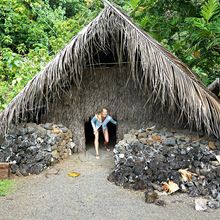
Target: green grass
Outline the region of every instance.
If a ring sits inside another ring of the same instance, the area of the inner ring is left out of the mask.
[[[14,180],[6,179],[4,180],[0,180],[0,196],[5,196],[10,193],[13,189],[15,185],[15,184]]]

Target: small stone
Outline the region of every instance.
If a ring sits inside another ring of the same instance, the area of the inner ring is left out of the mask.
[[[153,140],[153,141],[157,142],[161,142],[161,138],[157,133],[153,133],[155,134],[151,134],[153,135],[151,136]]]
[[[17,164],[13,164],[9,167],[11,168],[11,172],[14,174],[18,172],[19,170],[19,166]]]
[[[218,192],[216,188],[214,187],[213,187],[209,190],[211,191],[211,195],[213,198],[217,198],[218,194]]]
[[[124,158],[125,155],[123,154],[119,154],[119,158],[122,158],[120,159]]]
[[[64,133],[68,132],[68,129],[65,127],[61,127],[60,130]]]
[[[192,142],[191,145],[193,147],[199,147],[199,142]]]
[[[151,185],[153,188],[155,190],[159,192],[163,191],[162,190],[162,187],[157,184],[151,183]]]
[[[27,170],[24,168],[22,168],[18,171],[24,176],[28,176]]]
[[[53,124],[51,123],[46,123],[42,126],[47,130],[52,130],[53,126],[52,128]]]
[[[145,192],[145,202],[148,203],[154,203],[159,197],[157,193],[155,192]]]
[[[216,155],[216,158],[219,164],[220,164],[220,155]]]
[[[208,146],[210,150],[215,150],[216,148],[215,142],[211,141],[209,141]]]
[[[206,140],[202,140],[199,142],[203,145],[207,146],[208,145],[208,141]]]
[[[35,164],[35,165],[31,167],[30,173],[33,174],[37,174],[37,175],[41,173],[42,172],[44,168],[43,164],[39,163],[40,164]]]
[[[69,142],[68,145],[70,149],[74,149],[76,146],[76,144],[72,142]]]
[[[211,200],[210,201],[209,200],[207,204],[208,206],[208,207],[212,209],[216,209],[220,207],[220,202],[219,201]]]
[[[220,150],[220,141],[218,139],[216,142],[215,140],[215,145],[218,150]]]
[[[168,138],[164,140],[163,139],[162,144],[164,144],[168,146],[175,146],[176,144],[176,139],[174,138]]]
[[[210,164],[214,166],[219,166],[220,164],[218,161],[210,161]]]
[[[123,146],[126,142],[124,139],[122,140],[120,140],[116,146],[116,147]]]
[[[163,200],[159,199],[155,201],[155,205],[165,207],[166,206],[166,202]]]
[[[69,154],[68,152],[64,152],[63,155],[64,160],[65,159],[68,158]]]
[[[114,147],[113,152],[115,154],[119,153],[118,152]]]
[[[37,162],[43,160],[45,156],[43,152],[44,151],[38,151],[37,156],[36,154],[35,159]]]
[[[216,198],[217,201],[220,202],[220,192],[218,192],[218,194]]]
[[[68,154],[69,156],[73,154],[72,153],[71,149],[68,149]]]
[[[44,148],[45,151],[50,152],[52,151],[52,149],[50,145],[46,145]]]
[[[55,145],[56,141],[55,137],[51,137],[47,142],[48,144],[52,146]]]
[[[20,177],[23,176],[21,172],[18,170],[16,170],[15,174]]]
[[[40,144],[44,142],[44,140],[40,137],[38,137],[36,141],[38,141],[36,142]]]
[[[62,125],[64,124],[59,123],[58,125],[57,123],[57,127],[61,128],[66,126]]]
[[[135,135],[129,134],[124,134],[124,140],[128,143],[132,143],[136,141],[137,141],[137,139]]]
[[[167,138],[172,137],[173,137],[174,134],[171,132],[168,131],[164,132],[164,134]]]
[[[53,127],[52,132],[55,134],[59,134],[60,133],[60,129],[56,127]]]
[[[59,168],[55,168],[51,167],[53,168],[48,168],[45,173],[45,177],[48,178],[49,178],[50,175],[59,175],[60,169]]]
[[[147,145],[151,145],[155,142],[154,141],[147,138],[140,138],[139,141],[144,144]]]
[[[145,132],[141,132],[143,133],[138,133],[137,137],[139,138],[137,139],[146,138],[147,138],[148,134]]]
[[[195,209],[198,211],[203,211],[207,210],[208,206],[207,208],[207,204],[208,200],[206,199],[201,198],[197,198],[196,200],[195,198]]]
[[[115,173],[110,173],[112,174],[108,175],[107,180],[111,182],[114,182],[115,180]]]
[[[31,134],[35,132],[35,128],[31,127],[27,127],[27,133]]]
[[[55,159],[59,159],[59,154],[57,150],[53,150],[55,151],[52,151],[52,157]]]

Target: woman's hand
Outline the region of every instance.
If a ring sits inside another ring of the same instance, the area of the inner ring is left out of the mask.
[[[98,129],[94,129],[94,133],[95,135],[98,131]]]

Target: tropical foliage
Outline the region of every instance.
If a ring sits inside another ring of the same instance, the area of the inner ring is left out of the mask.
[[[54,0],[2,0],[0,3],[0,102],[0,110],[4,108],[12,99],[36,73],[40,71],[45,65],[76,33],[99,13],[102,7],[102,2],[99,0]],[[202,79],[205,84],[208,84],[220,75],[220,4],[218,0],[159,0],[115,0],[114,2],[119,5],[133,18],[135,22],[159,41],[168,49],[182,60]]]

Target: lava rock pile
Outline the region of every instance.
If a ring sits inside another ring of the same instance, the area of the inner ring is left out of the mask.
[[[21,175],[38,174],[48,167],[58,162],[62,159],[67,158],[71,154],[76,151],[75,145],[72,141],[72,132],[61,124],[57,125],[56,124],[48,123],[39,125],[32,123],[21,125],[20,126],[12,130],[6,135],[5,140],[0,146],[0,162],[11,162],[11,172],[14,174]]]
[[[125,138],[115,145],[114,152],[115,167],[113,172],[108,176],[108,180],[115,183],[117,185],[136,190],[146,190],[145,194],[155,191],[165,191],[169,193],[176,191],[187,192],[191,197],[204,196],[209,198],[212,203],[215,202],[215,208],[220,207],[220,140],[214,140],[210,141],[204,138],[200,138],[196,136],[191,136],[180,133],[167,131],[168,130],[157,130],[154,128],[148,128],[150,129],[132,130],[127,134],[123,136]],[[171,184],[175,185],[175,190],[172,190]]]

